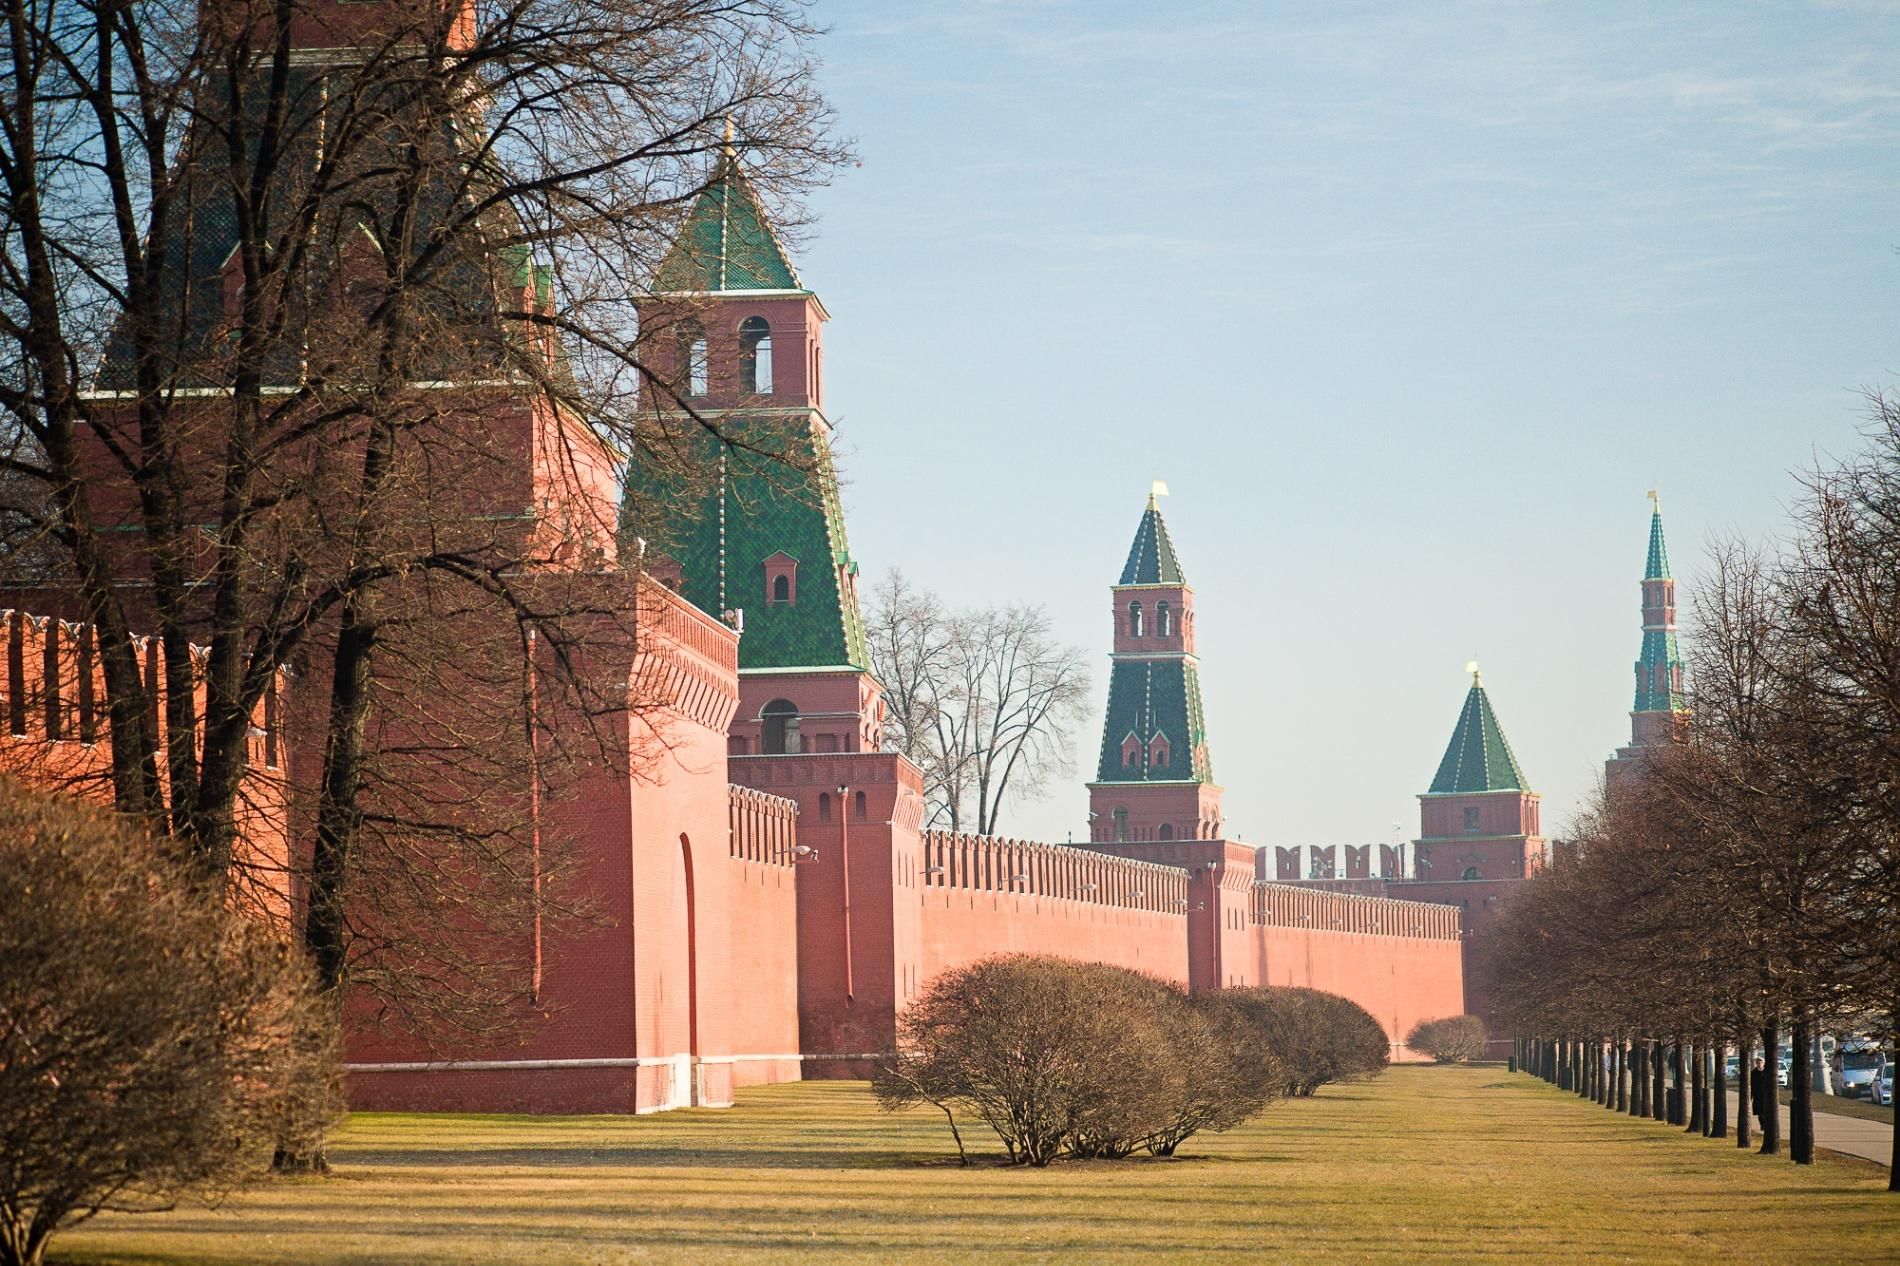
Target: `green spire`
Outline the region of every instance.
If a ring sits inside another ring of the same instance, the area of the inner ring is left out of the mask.
[[[1435,795],[1460,794],[1529,789],[1474,668],[1473,681],[1456,727],[1428,793]]]
[[[1119,581],[1119,585],[1158,584],[1184,584],[1185,580],[1154,495],[1151,495],[1140,523]]]
[[[1644,623],[1641,650],[1635,665],[1636,683],[1633,713],[1681,712],[1688,708],[1682,691],[1678,687],[1683,672],[1674,618],[1673,580],[1670,575],[1659,502],[1652,512],[1645,573],[1642,586]]]
[[[699,194],[683,226],[656,273],[655,290],[660,293],[696,293],[754,290],[803,290],[803,284],[776,237],[738,163],[734,150],[726,147],[708,184]]]
[[[1650,530],[1645,580],[1671,579],[1659,504],[1658,500],[1653,510]],[[1655,501],[1654,493],[1651,501]]]

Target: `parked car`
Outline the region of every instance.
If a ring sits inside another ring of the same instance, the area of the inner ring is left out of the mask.
[[[1872,1085],[1872,1098],[1874,1103],[1881,1106],[1894,1106],[1894,1064],[1889,1060],[1882,1069]]]
[[[1782,1051],[1778,1057],[1778,1086],[1785,1088],[1789,1085],[1789,1081],[1792,1059],[1790,1052]]]
[[[1887,1063],[1884,1053],[1876,1049],[1859,1048],[1841,1051],[1837,1094],[1846,1097],[1871,1096],[1873,1083]]]

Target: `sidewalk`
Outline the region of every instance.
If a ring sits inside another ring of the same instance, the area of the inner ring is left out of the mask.
[[[1892,1127],[1883,1123],[1815,1110],[1813,1114],[1815,1143],[1820,1147],[1886,1164],[1892,1160],[1893,1140]],[[1780,1106],[1782,1147],[1785,1153],[1790,1130],[1790,1107],[1784,1104]],[[1728,1096],[1731,1127],[1736,1119],[1737,1097],[1732,1091]],[[1759,1147],[1758,1123],[1751,1118],[1752,1146]]]

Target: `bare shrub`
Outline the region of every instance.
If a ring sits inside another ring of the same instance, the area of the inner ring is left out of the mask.
[[[1120,968],[1022,955],[986,959],[943,975],[899,1017],[896,1050],[881,1063],[873,1087],[887,1111],[929,1103],[944,1113],[967,1164],[956,1113],[978,1117],[996,1133],[1012,1163],[1042,1166],[1059,1157],[1119,1159],[1141,1148],[1166,1156],[1197,1131],[1229,1129],[1254,1115],[1270,1100],[1279,1075],[1271,1056],[1249,1035],[1241,1012],[1190,997],[1175,985]]]
[[[10,779],[0,779],[0,1105],[0,1264],[26,1266],[40,1262],[53,1232],[101,1211],[169,1208],[182,1194],[219,1190],[265,1168],[281,1132],[320,1133],[334,1114],[334,1066],[320,1037],[323,1016],[279,935],[191,884],[144,839],[92,807],[27,791]]]
[[[1310,1096],[1322,1085],[1363,1079],[1381,1073],[1389,1063],[1390,1043],[1381,1025],[1364,1009],[1344,997],[1312,989],[1277,987],[1225,990],[1275,1056],[1282,1070],[1287,1095]]]
[[[1418,1022],[1408,1033],[1406,1043],[1411,1049],[1430,1056],[1435,1062],[1443,1064],[1462,1063],[1481,1057],[1486,1051],[1488,1036],[1482,1019],[1466,1014]]]

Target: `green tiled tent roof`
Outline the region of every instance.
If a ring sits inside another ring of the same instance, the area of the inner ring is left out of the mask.
[[[1509,790],[1527,790],[1526,782],[1499,724],[1482,684],[1474,683],[1468,694],[1456,727],[1428,794],[1463,794]]]
[[[1159,509],[1152,497],[1140,523],[1119,581],[1119,585],[1152,584],[1184,584],[1185,580]]]
[[[1649,539],[1646,569],[1644,580],[1671,579],[1659,506],[1653,512]]]
[[[655,288],[658,292],[711,292],[745,290],[801,290],[804,286],[776,237],[734,155],[729,152],[722,157],[705,189],[699,194],[681,230],[657,272]]]
[[[1676,632],[1672,629],[1644,627],[1641,652],[1635,666],[1636,682],[1633,712],[1680,712],[1688,709],[1684,694],[1674,688],[1681,660]],[[1644,581],[1671,580],[1659,506],[1652,514]]]
[[[1191,659],[1178,657],[1152,660],[1117,660],[1111,677],[1097,782],[1213,782],[1211,762],[1207,755],[1206,730],[1197,668]],[[1170,749],[1170,765],[1163,769],[1149,769],[1145,761],[1135,768],[1123,768],[1121,746],[1131,732],[1145,745],[1164,734]]]
[[[739,659],[741,670],[870,666],[863,623],[854,588],[858,568],[849,551],[834,466],[819,423],[804,418],[794,423],[752,422],[741,443],[722,454],[707,436],[697,464],[714,474],[703,488],[684,489],[634,478],[623,518],[627,531],[648,536],[657,551],[681,564],[681,595],[713,616],[737,608],[745,612]],[[764,560],[781,552],[796,560],[796,599],[790,603],[767,602]]]

